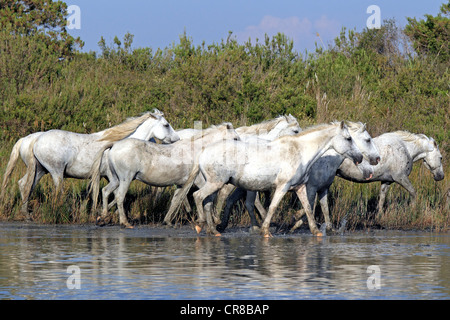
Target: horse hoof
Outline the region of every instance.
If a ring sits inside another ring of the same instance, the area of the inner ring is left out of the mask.
[[[315,234],[316,237],[323,237],[323,233],[321,232],[317,232],[319,233]]]
[[[252,226],[254,227],[250,227],[249,232],[251,234],[256,234],[260,233],[260,228],[257,226]]]
[[[266,238],[273,238],[273,235],[270,233],[265,233],[263,237]]]
[[[105,222],[103,218],[101,217],[97,217],[95,224],[98,226],[105,226],[106,223]]]
[[[221,234],[220,233],[216,233],[215,236],[216,237],[221,237]]]
[[[202,229],[200,226],[196,225],[195,228],[195,229],[198,235],[201,231]]]

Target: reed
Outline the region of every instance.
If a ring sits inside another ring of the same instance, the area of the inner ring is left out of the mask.
[[[449,230],[449,209],[446,203],[450,171],[449,61],[438,61],[430,57],[406,54],[399,51],[381,52],[365,37],[367,30],[357,36],[366,41],[353,41],[354,33],[344,33],[328,49],[302,55],[293,49],[292,42],[281,33],[258,44],[239,44],[231,37],[219,43],[198,46],[185,34],[170,47],[154,50],[150,48],[124,49],[102,44],[101,53],[74,53],[71,59],[60,60],[55,52],[41,45],[39,54],[32,53],[38,39],[13,38],[5,32],[0,32],[0,140],[0,173],[3,177],[12,147],[17,139],[33,132],[55,128],[83,133],[95,132],[117,124],[130,117],[155,108],[163,111],[174,128],[193,127],[194,121],[202,121],[204,127],[228,121],[235,126],[248,125],[289,113],[297,117],[301,126],[336,120],[365,121],[372,136],[400,129],[432,136],[440,145],[446,178],[436,183],[422,165],[416,164],[410,178],[417,191],[417,201],[413,206],[406,191],[394,183],[388,195],[385,210],[381,215],[375,211],[380,183],[356,184],[337,178],[331,188],[330,211],[333,223],[338,226],[345,218],[348,228],[408,228]],[[53,200],[53,183],[49,177],[44,177],[32,195],[30,203],[33,220],[44,223],[94,223],[96,214],[91,211],[92,204],[86,193],[88,182],[66,178],[60,199]],[[174,188],[167,188],[158,197],[151,188],[136,181],[131,185],[126,205],[130,220],[140,223],[160,223],[168,207]],[[0,209],[0,220],[23,220],[20,210],[20,194],[16,184],[25,172],[24,164],[20,164],[13,173]],[[301,204],[287,195],[274,222],[283,228],[293,224],[294,214]],[[249,221],[242,204],[230,224],[246,225]],[[179,217],[181,223],[190,222],[196,215]],[[322,218],[318,207],[316,216],[320,223]]]

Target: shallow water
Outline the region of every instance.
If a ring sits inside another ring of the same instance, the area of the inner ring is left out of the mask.
[[[0,299],[291,299],[450,299],[450,234],[418,232],[383,231],[347,233],[343,235],[316,238],[307,233],[286,236],[278,234],[273,239],[264,239],[258,236],[251,236],[241,229],[223,234],[222,238],[198,236],[188,227],[181,229],[169,229],[142,227],[130,231],[116,227],[74,226],[47,226],[31,224],[1,223],[0,228]]]

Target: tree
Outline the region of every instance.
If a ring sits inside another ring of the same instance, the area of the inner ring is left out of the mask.
[[[83,44],[79,37],[75,39],[66,31],[67,22],[65,17],[67,16],[67,5],[61,1],[35,0],[0,0],[0,26],[2,30],[16,36],[33,36],[42,41],[50,48],[57,52],[62,56],[66,56],[72,53],[76,44],[81,48]]]
[[[432,55],[437,57],[441,62],[449,61],[450,57],[450,0],[446,4],[444,3],[440,8],[440,13],[435,17],[429,14],[425,15],[426,20],[416,20],[416,18],[408,18],[408,23],[405,29],[405,32],[412,42],[415,50],[419,54],[427,56]]]

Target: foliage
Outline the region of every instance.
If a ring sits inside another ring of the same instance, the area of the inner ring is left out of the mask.
[[[67,6],[64,2],[60,1],[32,0],[0,0],[0,28],[4,31],[16,36],[31,36],[36,37],[43,43],[62,56],[66,56],[72,53],[75,45],[82,47],[83,43],[79,38],[75,39],[67,33],[65,16],[67,15]]]
[[[91,133],[119,123],[126,118],[154,108],[162,110],[175,129],[192,127],[194,121],[202,120],[204,127],[230,120],[235,126],[248,125],[287,113],[296,116],[302,126],[328,121],[345,119],[366,122],[372,136],[399,129],[432,136],[439,144],[444,157],[445,173],[449,173],[450,136],[449,95],[449,60],[437,59],[432,54],[411,54],[405,31],[398,28],[394,20],[387,20],[379,30],[365,30],[358,32],[344,29],[331,48],[302,55],[295,51],[292,41],[281,33],[256,44],[238,43],[232,34],[218,43],[195,45],[193,40],[185,33],[168,48],[132,48],[133,36],[128,33],[122,41],[116,37],[111,45],[102,38],[99,42],[100,54],[71,51],[71,59],[60,59],[62,52],[47,44],[39,34],[15,33],[5,27],[0,33],[0,138],[3,142],[0,151],[1,162],[6,164],[13,145],[19,138],[36,131],[43,131],[55,128],[84,133]],[[341,210],[356,212],[352,223],[356,225],[362,222],[361,207],[367,207],[376,198],[378,185],[362,186],[339,181],[332,192],[334,215],[339,222]],[[54,220],[50,211],[45,221],[84,221],[90,218],[85,201],[80,209],[80,190],[84,190],[87,182],[69,181],[65,182],[68,199],[63,207],[68,217]],[[412,182],[425,193],[418,206],[439,215],[443,212],[443,196],[449,187],[448,179],[436,184],[428,179],[419,178]],[[37,216],[50,208],[48,195],[51,188],[51,180],[43,180],[32,201]],[[0,213],[4,217],[15,217],[20,199],[15,181],[9,187],[9,201]],[[150,201],[140,201],[134,206],[136,212],[149,212],[144,221],[153,221],[153,209],[146,207]],[[147,194],[146,187],[133,186],[131,192],[140,196]],[[5,3],[11,6],[12,2],[3,0],[0,20],[5,18]],[[65,7],[61,4],[52,9],[62,14]],[[417,212],[409,222],[424,218]],[[15,175],[16,182],[24,172],[23,167]],[[443,225],[448,225],[448,216],[441,216]],[[26,5],[31,1],[20,1],[15,3]],[[400,191],[394,197],[405,197]],[[49,2],[33,1],[43,5]]]
[[[431,55],[436,57],[441,61],[449,61],[450,57],[450,48],[449,44],[450,38],[450,0],[446,3],[442,4],[439,14],[435,17],[429,14],[425,15],[426,20],[416,20],[416,18],[408,18],[408,24],[405,29],[405,33],[409,36],[417,53],[424,55]]]

